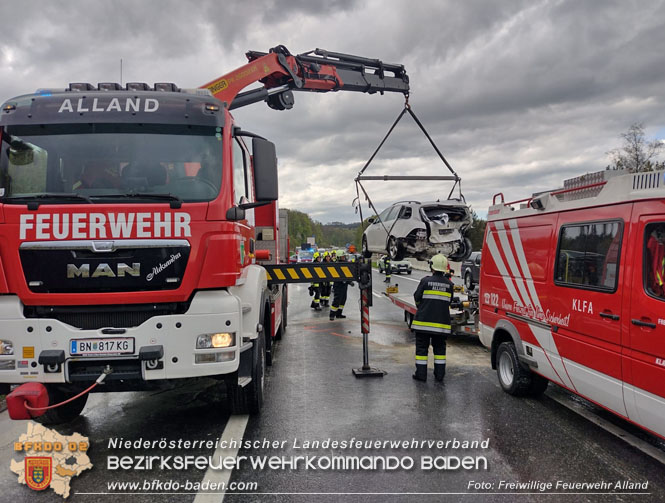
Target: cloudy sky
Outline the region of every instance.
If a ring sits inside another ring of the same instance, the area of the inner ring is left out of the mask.
[[[281,43],[297,54],[319,48],[404,64],[411,80],[411,105],[462,180],[463,194],[479,214],[485,214],[493,193],[500,191],[509,199],[521,199],[536,191],[559,187],[565,178],[602,169],[610,162],[606,151],[621,145],[619,135],[635,122],[643,122],[649,138],[665,138],[665,2],[629,0],[460,1],[326,0],[224,0],[148,0],[64,1],[0,0],[0,101],[44,87],[65,87],[68,82],[120,81],[120,59],[123,59],[123,81],[172,82],[182,87],[197,87],[245,63],[245,50],[265,51]],[[353,180],[403,107],[401,94],[371,95],[342,92],[323,94],[296,93],[294,110],[277,112],[260,103],[233,112],[242,126],[276,142],[280,165],[280,205],[307,212],[321,222],[358,220],[351,205],[356,192]],[[444,166],[413,122],[406,116],[365,174],[448,174]],[[365,186],[379,209],[401,199],[433,200],[446,197],[451,187],[448,182],[365,182]]]

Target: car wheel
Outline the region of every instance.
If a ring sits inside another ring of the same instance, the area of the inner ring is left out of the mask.
[[[458,262],[462,262],[468,259],[472,252],[473,245],[470,240],[465,236],[460,243],[460,247],[456,253],[450,255],[448,258],[451,261]]]
[[[464,284],[467,290],[471,290],[473,286],[473,280],[471,272],[467,270],[464,277]]]
[[[368,249],[368,245],[366,236],[363,236],[362,241],[362,247],[361,245],[362,250],[362,254],[364,258],[370,258],[372,255],[372,251],[371,253]]]
[[[410,275],[412,274],[412,270],[410,268],[408,271],[407,269],[407,274]]]
[[[405,252],[404,248],[400,242],[393,236],[389,236],[387,247],[387,252],[391,260],[401,260],[404,258]]]
[[[528,394],[532,383],[532,376],[531,372],[526,370],[520,365],[515,345],[511,342],[502,342],[498,348],[496,357],[497,361],[497,373],[500,384],[504,391],[515,396],[524,396]]]

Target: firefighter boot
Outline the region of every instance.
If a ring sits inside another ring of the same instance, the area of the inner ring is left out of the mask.
[[[434,372],[434,376],[436,381],[442,383],[443,383],[445,374],[445,367],[446,367],[445,363],[443,364],[438,364],[435,360]]]
[[[412,375],[413,379],[420,381],[426,382],[427,378],[427,366],[425,365],[417,364],[415,373]]]
[[[339,309],[336,314],[336,317],[341,319],[345,319],[346,317],[346,316],[342,314],[342,309]]]

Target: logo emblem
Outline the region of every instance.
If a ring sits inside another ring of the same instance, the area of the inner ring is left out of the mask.
[[[40,491],[49,487],[52,476],[52,457],[25,457],[25,477],[26,483],[32,490]]]

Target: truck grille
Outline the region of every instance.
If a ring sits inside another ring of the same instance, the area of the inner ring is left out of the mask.
[[[153,317],[159,316],[185,313],[189,307],[189,302],[184,303],[142,304],[137,305],[109,306],[25,306],[24,311],[25,318],[47,318],[56,319],[75,328],[83,330],[94,330],[102,328],[129,328],[136,327]]]

